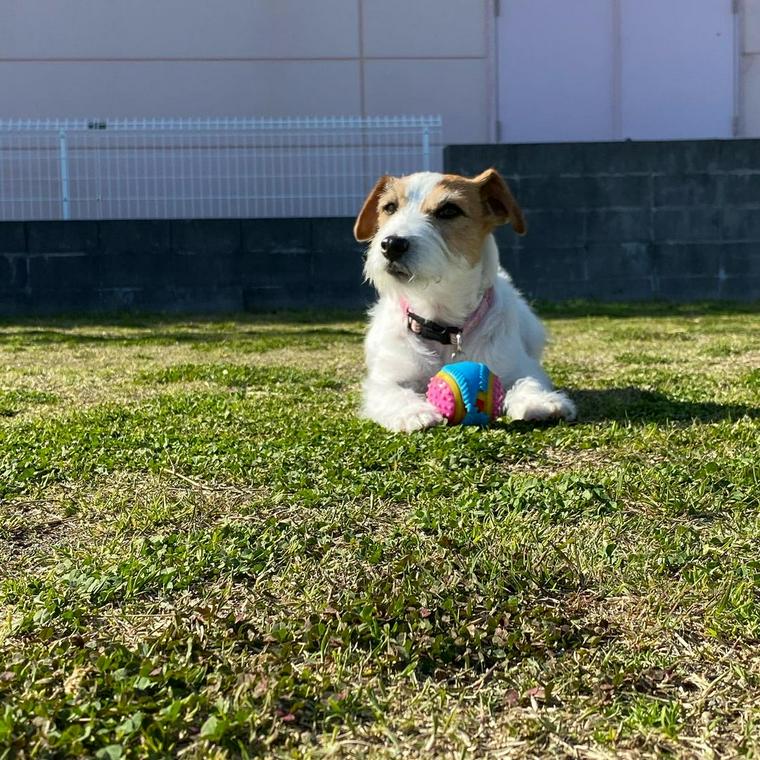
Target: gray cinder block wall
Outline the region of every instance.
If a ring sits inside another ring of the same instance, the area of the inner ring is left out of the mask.
[[[446,170],[473,175],[492,165],[502,170],[526,211],[529,228],[527,237],[516,237],[507,226],[498,231],[503,261],[519,287],[531,298],[549,299],[641,300],[760,299],[760,140],[451,146],[445,152]],[[362,247],[352,239],[352,218],[319,219],[26,222],[0,222],[0,316],[125,310],[207,312],[316,307],[362,307],[373,297],[370,289],[362,283]]]
[[[655,299],[687,301],[705,299],[760,300],[760,140],[702,141],[448,146],[444,160],[447,171],[472,175],[491,165],[497,167],[506,177],[526,213],[529,233],[521,239],[506,228],[498,230],[503,262],[520,288],[533,298],[553,300],[588,298],[600,300]]]
[[[225,220],[155,220],[0,223],[0,314],[12,315],[110,311],[177,312],[219,312],[314,307],[356,308],[365,305],[371,295],[368,287],[362,284],[362,248],[354,240],[349,219],[313,219]]]

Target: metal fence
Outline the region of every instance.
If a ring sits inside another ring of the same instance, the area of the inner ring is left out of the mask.
[[[439,116],[93,120],[0,120],[0,220],[71,219],[289,217],[354,215],[375,179],[385,173],[402,174],[420,170],[438,170],[442,164],[441,120]]]

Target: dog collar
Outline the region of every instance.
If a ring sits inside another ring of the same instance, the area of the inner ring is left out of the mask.
[[[428,320],[414,313],[407,302],[402,299],[401,305],[406,317],[408,330],[421,338],[435,341],[445,345],[456,344],[456,354],[461,350],[462,336],[464,332],[473,330],[482,320],[490,308],[493,302],[494,293],[492,287],[487,289],[477,307],[469,316],[462,327],[443,325],[432,320]]]

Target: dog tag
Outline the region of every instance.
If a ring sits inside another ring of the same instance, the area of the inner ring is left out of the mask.
[[[455,358],[458,354],[462,352],[462,337],[460,332],[453,333],[454,350],[451,358]]]

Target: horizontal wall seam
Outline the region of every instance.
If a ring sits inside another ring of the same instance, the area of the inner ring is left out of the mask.
[[[0,63],[155,63],[188,63],[231,62],[356,62],[363,59],[358,56],[324,56],[302,57],[266,57],[244,56],[176,57],[157,57],[147,56],[145,57],[0,57]],[[487,56],[483,55],[412,56],[375,55],[369,56],[364,55],[363,61],[439,61],[462,60],[485,60]]]

